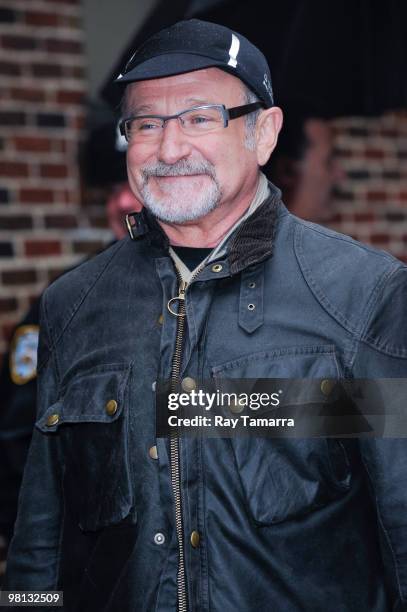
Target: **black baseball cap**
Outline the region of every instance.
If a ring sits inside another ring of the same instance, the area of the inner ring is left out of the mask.
[[[269,66],[262,52],[244,36],[222,25],[196,19],[191,19],[178,22],[148,38],[133,54],[119,76],[115,79],[115,83],[126,84],[133,82],[170,76],[211,67],[217,67],[237,77],[251,89],[268,108],[274,105]]]

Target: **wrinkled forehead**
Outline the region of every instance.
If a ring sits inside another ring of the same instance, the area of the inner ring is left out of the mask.
[[[246,87],[240,79],[217,68],[208,68],[173,76],[141,81],[129,84],[126,88],[123,101],[123,110],[128,114],[140,114],[152,112],[164,112],[164,107],[170,105],[175,107],[179,110],[201,104],[222,104],[226,106],[237,105],[244,102]]]

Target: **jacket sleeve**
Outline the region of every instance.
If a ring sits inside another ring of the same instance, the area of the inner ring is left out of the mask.
[[[401,612],[407,610],[407,353],[407,267],[400,265],[387,280],[383,287],[379,292],[366,323],[353,366],[353,378],[375,379],[384,400],[384,437],[366,438],[359,441],[362,459],[370,484],[373,499],[376,505],[383,545],[383,560],[394,592],[395,604],[394,611]],[[389,419],[393,419],[392,436],[397,435],[399,437],[385,437],[388,430],[386,423]],[[394,417],[400,428],[394,427]]]
[[[53,590],[57,589],[60,538],[63,516],[62,478],[63,472],[62,458],[59,449],[58,436],[54,434],[44,434],[35,428],[27,459],[20,493],[18,513],[13,536],[9,549],[4,590]],[[56,401],[58,381],[46,314],[46,291],[42,299],[40,319],[40,334],[38,354],[38,377],[37,418],[44,414],[47,408]]]

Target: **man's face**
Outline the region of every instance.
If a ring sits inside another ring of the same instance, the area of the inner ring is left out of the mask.
[[[227,128],[223,128],[197,136],[191,136],[184,134],[177,120],[168,121],[157,140],[145,142],[129,143],[127,159],[129,182],[134,193],[157,218],[167,223],[184,224],[200,219],[216,208],[222,206],[230,206],[252,188],[257,179],[258,167],[256,154],[245,146],[245,118],[241,117],[230,122]],[[240,105],[245,103],[242,83],[235,77],[216,68],[211,68],[184,74],[130,84],[127,94],[127,115],[149,114],[172,115],[195,106],[206,104],[224,104],[227,108]]]

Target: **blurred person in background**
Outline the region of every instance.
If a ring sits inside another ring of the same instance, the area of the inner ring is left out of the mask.
[[[286,112],[286,119],[275,152],[266,168],[267,173],[271,180],[281,188],[283,200],[290,212],[303,219],[315,222],[322,222],[328,218],[332,212],[332,201],[334,190],[340,186],[341,181],[345,178],[345,174],[339,162],[335,157],[333,129],[329,121],[323,118],[313,117],[302,117],[295,113],[291,115]]]
[[[39,308],[41,296],[39,296],[15,329],[0,371],[0,584],[4,573],[7,545],[11,538],[17,511],[18,496],[27,453],[35,420],[36,407],[37,380],[36,375],[39,326]],[[126,233],[125,217],[127,213],[140,210],[140,205],[131,191],[127,181],[125,153],[121,138],[117,136],[116,123],[109,121],[91,131],[79,159],[85,187],[94,186],[107,190],[108,194],[105,207],[108,225],[116,240],[123,238]]]

